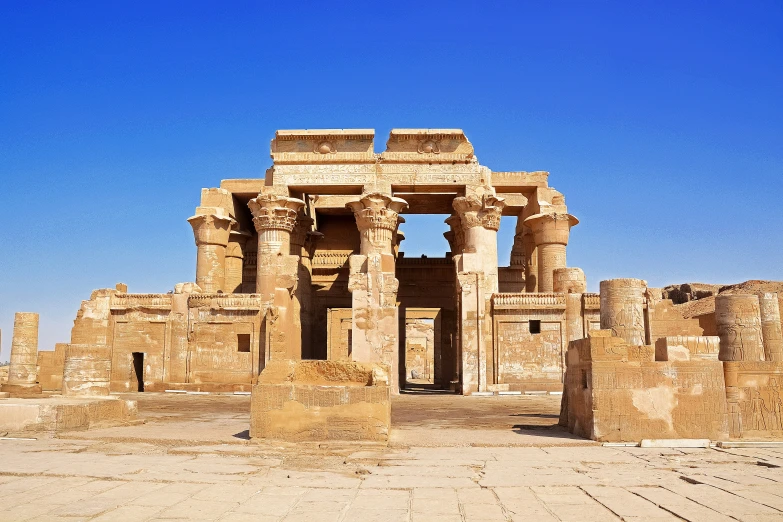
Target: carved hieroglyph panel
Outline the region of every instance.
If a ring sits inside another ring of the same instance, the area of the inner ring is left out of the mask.
[[[498,383],[512,383],[528,381],[559,381],[561,377],[561,368],[562,335],[560,322],[541,322],[539,334],[531,334],[529,321],[498,322],[497,344],[498,348]]]

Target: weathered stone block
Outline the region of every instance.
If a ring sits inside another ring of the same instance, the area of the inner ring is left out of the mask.
[[[345,361],[271,361],[252,390],[250,436],[256,438],[278,439],[295,442],[302,441],[343,440],[388,441],[391,416],[388,367],[376,364],[363,364]]]

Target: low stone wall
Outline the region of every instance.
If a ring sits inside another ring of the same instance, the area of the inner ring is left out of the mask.
[[[375,441],[384,442],[388,440],[391,416],[390,390],[387,367],[373,364],[363,364],[347,361],[272,361],[264,371],[252,391],[250,436],[256,438],[280,439],[293,442],[333,440],[354,441]]]
[[[137,413],[137,402],[116,398],[69,398],[53,397],[35,399],[7,399],[0,401],[0,431],[6,431],[11,433],[41,431],[55,432],[71,430],[84,430],[98,426],[110,426],[135,421]]]

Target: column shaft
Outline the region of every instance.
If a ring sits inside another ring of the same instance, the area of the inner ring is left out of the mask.
[[[566,244],[548,243],[537,246],[538,258],[538,270],[539,274],[538,287],[538,292],[554,292],[554,271],[560,268],[566,268]]]
[[[645,344],[644,308],[644,296],[647,285],[646,281],[637,279],[613,279],[600,282],[600,321],[601,329],[611,329],[614,336],[621,337],[630,345],[639,346]]]
[[[221,291],[225,293],[225,262],[226,250],[229,240],[230,227],[236,222],[224,212],[222,208],[199,207],[195,216],[188,219],[193,229],[197,249],[196,282],[203,291],[208,293]]]
[[[759,296],[760,304],[761,322],[765,360],[775,362],[783,362],[783,334],[781,331],[781,318],[779,308],[778,293],[761,293]]]
[[[718,294],[715,299],[715,317],[720,343],[719,360],[724,361],[764,361],[764,352],[759,301],[758,296],[750,294]]]
[[[37,382],[38,335],[39,323],[39,315],[35,313],[17,312],[14,318],[14,328],[11,348],[9,372],[7,384],[3,386],[3,390],[17,394],[28,394],[40,393],[41,389]]]

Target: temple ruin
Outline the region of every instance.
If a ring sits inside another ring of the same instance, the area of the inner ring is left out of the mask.
[[[14,391],[61,388],[64,396],[105,396],[112,392],[164,391],[253,392],[251,434],[295,440],[339,439],[384,440],[390,428],[390,398],[415,381],[464,395],[503,393],[564,393],[560,422],[574,433],[599,440],[637,440],[641,438],[783,436],[783,339],[777,294],[718,296],[714,314],[688,319],[661,292],[638,279],[602,280],[599,294],[587,293],[585,273],[566,264],[570,229],[580,222],[568,212],[564,195],[549,185],[547,172],[496,172],[480,164],[466,135],[457,129],[394,129],[382,153],[374,153],[374,130],[349,130],[280,130],[271,143],[272,165],[261,179],[224,179],[218,187],[203,189],[191,223],[197,248],[194,282],[177,284],[168,294],[133,294],[123,285],[94,291],[78,312],[70,342],[38,360],[38,378],[32,378],[33,317],[19,316],[8,385]],[[405,239],[400,227],[406,214],[443,214],[450,250],[441,257],[407,258],[399,248]],[[511,259],[498,260],[497,237],[502,215],[517,218]],[[327,427],[313,411],[320,408],[337,421]]]

